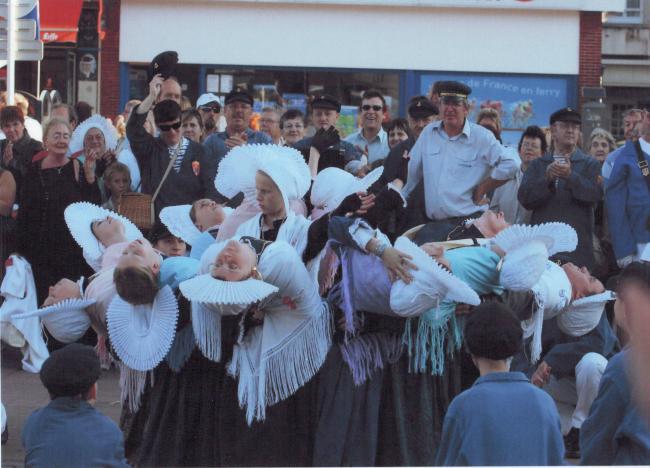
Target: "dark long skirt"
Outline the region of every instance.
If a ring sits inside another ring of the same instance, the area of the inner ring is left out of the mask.
[[[396,362],[385,364],[383,369],[376,369],[362,385],[355,385],[350,369],[343,359],[338,345],[334,345],[318,375],[317,412],[313,465],[318,466],[418,466],[433,465],[441,436],[444,417],[451,400],[461,391],[461,360],[447,357],[443,376],[434,376],[429,373],[410,373],[408,355],[404,352]]]
[[[315,377],[286,400],[266,408],[266,415],[264,421],[254,421],[250,426],[246,421],[245,409],[239,408],[237,396],[238,381],[229,376],[225,380],[219,400],[221,405],[219,409],[220,417],[218,436],[220,444],[220,466],[310,466],[312,457],[315,392]]]
[[[404,352],[400,360],[388,366],[384,373],[380,416],[379,420],[377,466],[434,466],[435,457],[441,438],[444,417],[451,400],[460,392],[460,367],[457,361],[447,359],[444,373],[440,376],[434,376],[429,373],[409,373],[408,355]]]
[[[313,462],[313,466],[374,466],[376,459],[383,373],[381,369],[377,370],[361,385],[355,386],[351,371],[343,359],[339,347],[336,343],[330,351],[326,360],[317,377],[317,407]]]
[[[221,441],[218,436],[218,429],[221,407],[221,396],[224,391],[225,382],[233,379],[226,375],[226,365],[230,358],[234,341],[238,331],[238,317],[222,317],[222,362],[214,362],[204,357],[198,348],[194,348],[189,358],[178,372],[171,369],[167,361],[163,361],[154,371],[154,383],[143,404],[147,413],[136,417],[145,419],[142,429],[142,439],[137,441],[138,449],[135,458],[137,464],[143,466],[220,466]],[[232,404],[238,406],[237,401],[233,399]]]
[[[180,372],[176,373],[170,369],[165,361],[154,370],[154,384],[151,389],[147,405],[148,412],[137,456],[137,464],[143,466],[216,466],[219,462],[219,441],[217,437],[218,409],[217,400],[225,375],[224,364],[213,362],[204,357],[197,348]]]

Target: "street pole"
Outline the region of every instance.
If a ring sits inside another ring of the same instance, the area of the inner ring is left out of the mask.
[[[7,103],[12,106],[15,102],[14,96],[15,90],[15,62],[16,40],[15,28],[16,22],[16,2],[19,0],[7,0]]]

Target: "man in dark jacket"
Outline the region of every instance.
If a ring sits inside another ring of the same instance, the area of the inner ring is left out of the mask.
[[[540,224],[548,222],[563,222],[569,224],[576,230],[578,237],[578,246],[574,252],[557,254],[556,258],[565,261],[570,261],[582,267],[593,268],[595,259],[593,254],[594,210],[597,202],[603,198],[602,184],[599,179],[600,167],[598,161],[581,151],[578,147],[580,133],[581,117],[578,112],[570,108],[564,108],[552,114],[550,120],[554,149],[553,154],[547,154],[532,162],[525,174],[518,192],[518,198],[523,207],[532,211],[531,224]]]
[[[144,125],[148,113],[161,91],[163,80],[162,75],[155,75],[150,84],[150,93],[132,112],[127,125],[127,136],[140,169],[142,180],[142,192],[154,195],[157,189],[161,185],[160,191],[155,201],[156,216],[165,206],[189,204],[198,199],[207,198],[218,199],[218,195],[214,185],[216,170],[215,162],[206,156],[204,148],[201,144],[193,142],[181,135],[181,108],[174,100],[164,100],[157,103],[154,109],[155,122],[160,131],[160,136],[156,139],[145,130]],[[175,156],[175,159],[163,184],[161,183],[168,167]]]
[[[63,467],[86,466],[123,467],[128,465],[125,458],[122,433],[115,423],[92,407],[97,395],[97,381],[101,373],[99,360],[92,347],[74,343],[52,353],[42,366],[40,377],[51,398],[51,402],[45,407],[37,410],[29,416],[23,429],[22,440],[25,451],[25,465],[34,467],[57,466]]]

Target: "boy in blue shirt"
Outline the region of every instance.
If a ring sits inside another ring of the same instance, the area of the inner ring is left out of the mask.
[[[32,467],[86,467],[93,466],[116,467],[128,466],[124,454],[124,447],[122,433],[116,424],[91,406],[97,395],[97,381],[101,372],[99,360],[93,348],[88,346],[74,343],[53,352],[43,365],[39,375],[51,398],[51,402],[46,406],[37,410],[28,417],[22,435],[22,440],[25,451],[25,465]]]
[[[551,397],[531,384],[523,373],[509,371],[512,356],[517,353],[522,345],[522,329],[519,321],[507,306],[494,302],[487,302],[474,309],[467,321],[464,334],[466,345],[474,363],[479,370],[480,376],[471,388],[460,394],[452,401],[445,418],[441,443],[436,460],[436,465],[452,466],[501,465],[559,465],[563,463],[564,445],[560,429],[560,419],[555,405]]]

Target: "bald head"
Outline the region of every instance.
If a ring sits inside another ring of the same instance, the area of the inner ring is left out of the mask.
[[[158,96],[157,102],[165,100],[171,100],[176,101],[180,106],[182,92],[181,87],[178,81],[175,78],[171,77],[162,82],[161,90]]]

